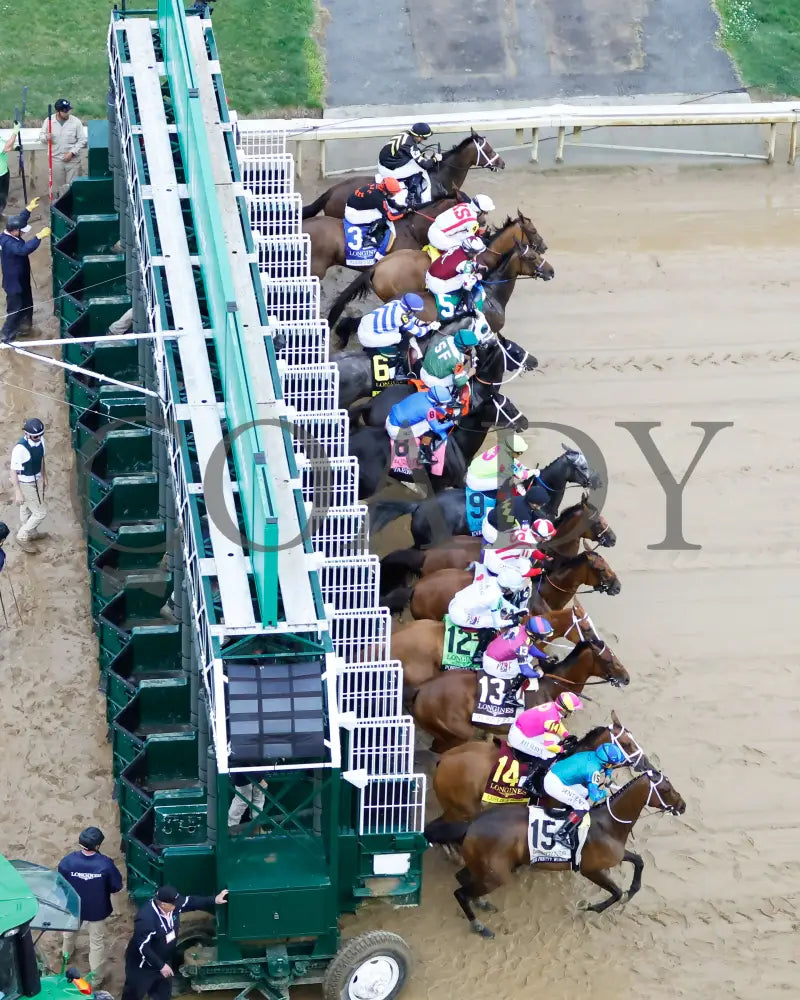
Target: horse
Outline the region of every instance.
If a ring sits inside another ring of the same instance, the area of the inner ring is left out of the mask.
[[[470,168],[486,168],[493,172],[505,168],[505,162],[492,147],[486,138],[471,130],[471,134],[442,155],[442,159],[435,170],[429,171],[431,178],[432,196],[439,198],[451,195],[462,187]],[[356,189],[374,182],[374,174],[356,176],[341,181],[327,190],[302,211],[303,220],[309,219],[323,210],[326,216],[343,219],[346,202]]]
[[[425,825],[425,835],[430,843],[450,844],[460,831],[452,825],[470,822],[480,814],[485,790],[493,772],[498,766],[499,740],[473,741],[453,748],[442,755],[436,765],[432,781],[436,796],[442,808],[442,814]],[[594,749],[605,743],[612,742],[619,746],[626,758],[626,764],[636,770],[650,769],[652,765],[630,731],[623,726],[612,710],[612,725],[598,726],[590,730],[571,747],[552,757],[553,761]],[[539,796],[539,805],[547,808],[559,805],[550,796]],[[517,760],[512,757],[503,764],[514,773],[519,773],[519,766],[513,767]]]
[[[309,235],[311,242],[311,274],[322,279],[330,267],[337,265],[357,270],[364,269],[346,262],[345,236],[342,220],[328,216],[321,216],[303,221],[303,232]],[[388,253],[405,252],[419,252],[426,242],[428,229],[433,219],[459,203],[459,196],[436,200],[426,207],[425,214],[414,210],[395,223],[395,240],[391,243]]]
[[[499,335],[492,335],[476,347],[476,372],[472,384],[499,387],[520,373],[534,371],[538,366],[537,359],[517,343]],[[363,351],[340,354],[332,358],[339,370],[339,407],[349,409],[359,399],[370,396],[374,382],[372,358]],[[416,389],[410,384],[401,382],[396,384],[406,392],[399,391],[395,386],[395,393],[368,398],[365,403],[351,410],[351,423],[356,430],[360,419],[368,426],[383,426],[391,406],[386,408],[381,404],[390,399],[392,405]],[[443,333],[449,335],[461,328],[463,323],[448,324]],[[436,338],[430,337],[422,342],[427,351]]]
[[[622,899],[623,892],[610,876],[609,871],[623,861],[630,862],[635,869],[627,895],[629,900],[640,890],[644,861],[640,855],[626,849],[626,842],[644,808],[650,806],[667,813],[683,815],[687,805],[662,771],[646,770],[589,811],[591,821],[578,870],[587,879],[609,893],[609,899],[582,908],[594,912],[602,912]],[[454,894],[473,931],[488,939],[494,937],[493,932],[475,917],[471,904],[488,911],[496,909],[481,898],[507,882],[515,869],[531,862],[528,841],[529,812],[526,805],[496,806],[482,813],[466,828],[460,847],[465,866],[455,874],[459,885]],[[548,872],[571,869],[570,862],[553,862],[542,866]]]
[[[468,535],[470,531],[466,511],[466,489],[460,487],[442,491],[435,497],[420,501],[382,501],[372,509],[372,529],[375,533],[400,516],[412,514],[411,531],[415,547],[420,548],[439,543],[455,535]],[[541,516],[553,518],[557,515],[567,484],[572,483],[587,489],[596,489],[600,484],[599,476],[589,466],[582,451],[562,445],[563,453],[541,470],[528,487],[524,498],[529,508],[538,508]]]
[[[464,479],[468,465],[482,446],[488,431],[494,427],[524,430],[528,427],[527,419],[509,398],[502,394],[491,391],[479,384],[473,392],[469,412],[459,420],[446,439],[443,475],[430,477],[430,488],[434,493]],[[366,426],[350,432],[348,452],[359,460],[359,500],[371,497],[385,484],[391,459],[391,442],[383,426]],[[408,392],[402,385],[386,389],[376,399],[388,394],[395,402]]]
[[[419,619],[393,631],[391,639],[391,656],[402,663],[404,695],[409,700],[423,684],[441,675],[445,636],[445,624],[442,620]],[[554,630],[553,639],[564,638],[575,643],[583,641],[586,636],[596,635],[592,622],[580,603],[576,600],[572,607],[550,612],[548,618]]]
[[[386,555],[381,561],[381,602],[385,603],[388,594],[397,588],[405,587],[409,576],[425,577],[442,569],[467,569],[471,563],[480,561],[484,542],[481,537],[464,535],[452,538],[438,546],[422,550],[412,547],[396,550]],[[581,540],[595,542],[597,546],[612,547],[616,544],[616,535],[605,519],[589,500],[587,494],[583,494],[580,502],[562,511],[554,520],[555,536],[542,546],[542,550],[569,559],[579,553]]]
[[[482,310],[489,326],[495,332],[499,332],[505,324],[505,309],[514,290],[517,278],[525,277],[547,281],[555,277],[554,268],[535,247],[541,244],[541,238],[530,220],[520,214],[517,219],[507,219],[503,228],[495,235],[491,246],[477,255],[476,260],[489,268],[481,280],[486,295]],[[385,303],[408,292],[418,292],[425,303],[419,317],[428,322],[442,318],[433,295],[426,291],[425,279],[431,260],[421,251],[397,251],[371,268],[366,269],[336,297],[328,314],[329,327],[333,329],[348,304],[356,299],[364,299],[371,291]],[[514,242],[506,246],[510,238]]]
[[[410,711],[418,726],[434,738],[431,749],[434,753],[442,753],[452,747],[472,740],[476,729],[488,729],[471,721],[478,700],[479,684],[477,671],[446,671],[419,687],[411,699]],[[525,690],[525,709],[550,701],[566,689],[579,695],[590,676],[600,678],[600,682],[608,682],[616,686],[627,686],[630,681],[629,674],[611,649],[601,639],[590,637],[576,645],[568,655],[539,680],[537,690]],[[510,728],[508,724],[487,727],[493,735],[505,736]]]

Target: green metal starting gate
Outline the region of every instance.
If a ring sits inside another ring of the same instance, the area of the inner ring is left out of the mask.
[[[357,500],[357,463],[347,454],[348,415],[337,408],[338,373],[328,356],[328,326],[319,318],[319,285],[309,274],[309,244],[301,232],[301,200],[294,190],[294,166],[280,122],[262,134],[239,135],[229,113],[210,19],[204,11],[185,12],[179,0],[159,0],[158,11],[113,11],[108,38],[110,78],[108,123],[90,123],[89,169],[52,208],[53,280],[69,372],[66,383],[87,533],[88,560],[129,893],[141,902],[167,881],[189,894],[229,889],[228,903],[183,941],[183,975],[193,989],[256,988],[269,998],[285,998],[292,983],[323,982],[326,998],[390,998],[398,995],[407,975],[408,953],[399,937],[379,931],[341,945],[338,919],[373,896],[412,906],[421,894],[425,779],[414,771],[412,721],[402,713],[401,667],[389,658],[390,614],[378,605],[378,561],[367,550],[366,508]],[[152,337],[110,336],[108,327],[131,309],[130,329]],[[229,810],[239,800],[246,822]]]

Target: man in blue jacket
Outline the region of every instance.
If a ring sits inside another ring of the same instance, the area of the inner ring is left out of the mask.
[[[59,873],[77,892],[81,905],[81,922],[89,925],[89,963],[93,978],[93,984],[96,988],[103,980],[105,952],[105,922],[113,911],[111,895],[122,890],[122,876],[113,861],[98,850],[104,839],[102,831],[96,827],[86,827],[78,838],[80,849],[65,856],[58,866]],[[75,947],[77,932],[68,932],[63,935],[62,953],[67,962]]]
[[[181,913],[198,910],[213,912],[215,904],[219,905],[227,902],[228,889],[223,889],[215,896],[182,896],[174,886],[165,885],[159,888],[154,898],[140,908],[135,918],[133,933],[125,953],[125,981],[121,1000],[142,1000],[148,994],[154,1000],[169,1000],[172,989],[172,978],[177,970],[177,947]]]
[[[51,229],[46,226],[30,240],[24,240],[21,234],[29,230],[28,222],[32,211],[38,204],[39,198],[33,198],[29,205],[17,215],[8,217],[5,233],[0,234],[0,264],[2,268],[2,286],[6,294],[6,316],[0,335],[4,344],[14,340],[21,327],[31,328],[33,321],[33,304],[31,286],[31,270],[29,257],[40,245],[42,240],[50,235]]]

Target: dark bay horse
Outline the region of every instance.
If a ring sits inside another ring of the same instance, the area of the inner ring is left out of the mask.
[[[461,188],[470,168],[484,168],[494,171],[505,169],[505,162],[494,150],[487,139],[472,130],[470,135],[444,153],[437,169],[429,172],[433,198],[440,198],[452,195]],[[346,201],[355,190],[374,181],[374,174],[350,177],[335,184],[304,209],[302,215],[304,220],[313,217],[323,210],[326,216],[332,216],[339,219],[343,218]]]
[[[396,518],[408,514],[412,514],[411,531],[415,547],[420,548],[443,542],[455,535],[466,535],[470,533],[466,510],[466,489],[453,487],[423,501],[382,501],[373,508],[373,530],[377,531]],[[528,485],[523,506],[527,509],[538,508],[536,516],[556,518],[567,484],[576,484],[585,489],[597,489],[601,479],[589,466],[582,451],[562,445],[564,452],[546,466]]]
[[[445,671],[421,686],[412,698],[410,711],[418,726],[434,738],[431,749],[434,753],[442,753],[452,747],[473,740],[477,729],[488,729],[493,735],[504,736],[508,733],[508,725],[485,727],[471,722],[477,704],[479,689],[477,671]],[[529,708],[552,700],[564,690],[579,694],[590,677],[594,677],[617,686],[627,686],[630,681],[628,672],[608,646],[598,638],[589,638],[577,644],[569,654],[538,681],[538,690],[525,692],[525,707]]]
[[[480,561],[483,541],[480,536],[458,535],[437,546],[421,550],[411,547],[391,552],[381,560],[381,602],[385,604],[389,594],[397,588],[405,587],[409,576],[425,577],[442,569],[467,569],[471,563]],[[562,511],[553,522],[557,534],[541,549],[566,558],[571,558],[579,553],[581,539],[606,547],[614,547],[617,537],[605,519],[584,494],[580,502]]]
[[[445,626],[443,622],[429,619],[420,619],[393,630],[391,638],[391,657],[401,662],[403,670],[404,693],[406,698],[412,697],[417,688],[441,675],[445,636]],[[564,638],[576,644],[591,636],[597,636],[592,622],[580,603],[576,600],[572,607],[548,612],[548,618],[554,630],[554,638]]]
[[[429,842],[445,844],[457,841],[464,831],[450,825],[473,821],[481,811],[483,795],[493,771],[497,767],[498,743],[497,739],[486,741],[474,741],[455,747],[443,754],[437,763],[433,776],[433,787],[443,811],[441,815],[429,822],[425,829],[425,835]],[[578,753],[594,749],[604,743],[613,742],[620,746],[626,758],[626,764],[636,770],[648,769],[652,766],[632,733],[623,726],[612,710],[612,724],[591,729],[570,748],[552,757],[553,762]],[[559,804],[548,796],[539,797],[539,805],[546,808]],[[511,772],[520,773],[518,765]]]
[[[683,815],[687,804],[663,773],[649,770],[633,779],[607,799],[590,810],[591,823],[579,866],[580,874],[609,894],[609,898],[584,908],[593,912],[601,912],[622,899],[623,892],[608,873],[623,861],[630,862],[634,868],[633,878],[627,893],[629,900],[640,890],[644,861],[642,857],[626,848],[626,842],[645,806],[676,815]],[[515,869],[530,863],[528,840],[528,808],[522,806],[496,806],[480,814],[468,827],[461,845],[461,853],[466,866],[455,875],[460,885],[454,894],[473,931],[488,939],[494,937],[493,932],[474,916],[473,904],[484,910],[496,909],[481,899],[507,882]],[[549,872],[571,869],[570,862],[539,865]]]

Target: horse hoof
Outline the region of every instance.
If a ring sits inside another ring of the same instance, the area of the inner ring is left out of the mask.
[[[494,913],[498,912],[497,907],[488,900],[474,900],[472,905],[484,912]]]
[[[471,922],[471,927],[474,932],[486,939],[493,939],[495,936],[493,932],[485,925],[479,921],[475,920]]]

